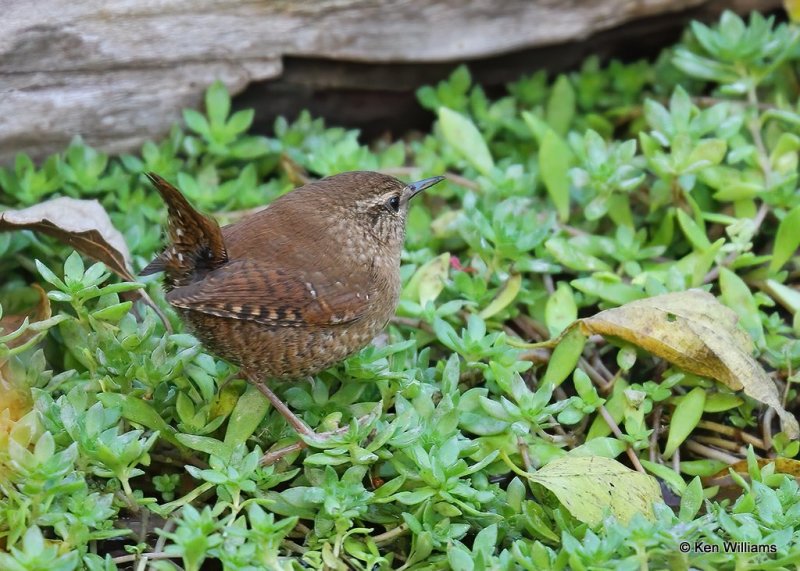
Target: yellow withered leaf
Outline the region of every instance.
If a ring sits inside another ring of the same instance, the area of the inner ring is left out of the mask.
[[[745,394],[775,409],[781,419],[783,431],[794,440],[800,437],[800,427],[795,417],[783,408],[777,388],[764,370],[751,355],[752,343],[749,337],[737,327],[737,314],[717,301],[712,294],[694,289],[684,292],[674,293],[638,300],[579,321],[579,326],[586,335],[595,334],[620,338],[689,372],[714,379],[735,390],[743,390]]]
[[[527,475],[530,480],[540,484],[552,492],[575,518],[592,526],[600,524],[605,513],[610,513],[623,523],[628,522],[635,514],[640,513],[649,519],[653,519],[653,503],[662,500],[659,486],[654,477],[630,469],[615,460],[599,456],[579,456],[567,455],[550,462],[535,472]]]
[[[791,22],[796,22],[800,21],[800,0],[784,0],[784,6],[788,16]]]
[[[800,478],[800,461],[789,458],[775,458],[771,459],[756,459],[757,464],[761,469],[771,463],[775,465],[774,469],[776,473],[788,474],[796,478]],[[731,465],[727,466],[711,478],[719,478],[728,476],[730,469],[742,475],[747,476],[749,472],[748,461],[746,458]]]

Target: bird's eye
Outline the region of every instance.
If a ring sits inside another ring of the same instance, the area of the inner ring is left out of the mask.
[[[398,196],[392,196],[387,202],[387,204],[388,208],[395,212],[399,211],[400,204],[400,200]]]

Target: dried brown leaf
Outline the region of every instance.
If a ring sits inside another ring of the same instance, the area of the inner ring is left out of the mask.
[[[130,253],[122,235],[113,225],[104,207],[96,200],[82,200],[65,197],[61,197],[43,202],[25,209],[0,212],[0,231],[31,230],[55,237],[89,258],[102,262],[111,271],[126,281],[135,282],[136,278],[130,269]],[[166,316],[142,288],[134,294],[140,296],[144,302],[153,308],[170,333],[172,328]]]
[[[751,397],[775,409],[781,418],[783,430],[793,439],[800,438],[800,427],[795,417],[783,408],[776,386],[756,360],[751,355],[752,343],[749,337],[737,327],[738,316],[734,311],[719,303],[713,295],[700,290],[690,290],[685,292],[673,293],[635,301],[613,309],[603,311],[590,318],[580,320],[580,325],[585,335],[596,334],[620,338],[672,363],[689,372],[714,379],[735,390],[742,390]]]
[[[745,459],[729,465],[713,475],[702,479],[704,487],[716,486],[720,488],[714,500],[720,501],[724,499],[736,500],[743,494],[739,481],[731,477],[730,469],[746,480],[750,480],[750,474],[747,460]],[[763,468],[769,464],[774,464],[774,472],[789,475],[795,478],[800,478],[800,461],[789,458],[775,458],[773,459],[757,459],[756,462],[759,468]]]
[[[789,458],[776,458],[772,459],[757,459],[756,462],[759,467],[763,468],[771,463],[775,465],[775,472],[778,473],[788,474],[796,478],[800,478],[800,461]],[[715,474],[712,478],[721,478],[729,475],[729,468],[741,475],[745,476],[749,476],[748,460],[744,459],[726,467]]]
[[[65,197],[61,197],[43,202],[23,210],[10,210],[0,213],[0,231],[20,230],[25,229],[40,232],[54,237],[92,259],[103,262],[108,269],[127,281],[136,281],[130,269],[130,253],[122,235],[113,225],[106,211],[97,200],[82,200]]]

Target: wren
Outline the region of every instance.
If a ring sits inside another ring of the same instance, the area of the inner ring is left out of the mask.
[[[377,172],[347,172],[309,183],[278,198],[261,211],[222,229],[215,220],[195,210],[179,190],[154,173],[147,174],[167,205],[169,246],[141,272],[141,276],[163,271],[166,299],[209,351],[240,366],[245,377],[257,386],[305,441],[320,438],[275,395],[266,384],[268,379],[300,379],[324,370],[362,349],[383,329],[396,310],[400,289],[400,262],[409,203],[413,196],[444,179],[440,175],[409,184]]]

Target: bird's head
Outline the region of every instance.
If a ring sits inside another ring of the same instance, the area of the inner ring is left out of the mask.
[[[317,204],[323,208],[328,208],[331,214],[347,221],[348,225],[355,226],[364,239],[377,241],[377,246],[399,252],[402,248],[405,235],[405,224],[411,200],[419,193],[443,180],[442,176],[433,177],[410,183],[405,183],[393,177],[380,173],[365,171],[356,171],[338,174],[305,186],[302,190],[315,193],[318,197]]]

